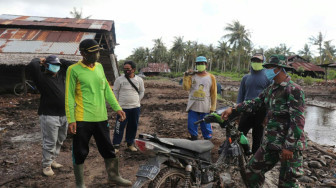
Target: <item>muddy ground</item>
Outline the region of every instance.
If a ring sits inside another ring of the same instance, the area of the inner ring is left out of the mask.
[[[57,161],[65,166],[58,170],[54,170],[55,175],[51,177],[46,177],[42,175],[41,162],[41,136],[37,112],[39,98],[39,94],[28,94],[28,96],[20,97],[10,94],[1,94],[0,100],[0,187],[75,187],[71,155],[71,135],[68,136],[64,143]],[[160,79],[162,80],[145,80],[145,96],[142,102],[141,115],[138,133],[155,133],[159,136],[164,137],[188,138],[187,125],[187,114],[185,111],[188,95],[181,87],[176,80]],[[110,187],[106,184],[107,178],[103,160],[99,154],[93,138],[91,139],[90,146],[90,152],[84,164],[85,172],[85,182],[88,187]],[[124,142],[118,155],[120,159],[120,171],[123,177],[135,181],[135,175],[139,165],[145,163],[147,157],[138,152],[132,153],[126,150],[126,145]],[[212,152],[215,160],[217,149],[224,138],[224,134],[218,125],[213,125],[214,131],[213,143],[216,145]],[[327,164],[320,168],[326,173],[332,176],[336,168],[335,159],[327,159]],[[315,93],[327,92],[330,86],[321,85],[305,88],[306,93]],[[236,90],[240,83],[229,81],[223,78],[217,78],[220,83],[227,89]],[[269,173],[265,187],[275,187],[277,177],[276,170]],[[305,160],[310,160],[319,156],[318,150],[310,149],[305,152]],[[116,114],[109,109],[109,122],[112,126],[111,133],[111,137],[113,134],[113,128]],[[320,181],[316,181],[309,183],[302,183],[304,187],[319,187],[322,185]],[[236,187],[241,187],[241,179],[238,174],[233,176]],[[336,99],[322,96],[315,96],[315,100],[317,99],[334,102]],[[323,147],[328,152],[333,152],[333,147]],[[226,103],[219,101],[218,107],[226,106]],[[310,169],[314,173],[318,176],[318,172]]]

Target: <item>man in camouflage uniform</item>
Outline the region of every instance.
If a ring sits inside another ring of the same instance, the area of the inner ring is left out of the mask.
[[[275,166],[278,161],[281,161],[279,181],[279,187],[300,187],[295,179],[303,174],[303,160],[302,151],[306,147],[306,140],[304,134],[304,128],[305,120],[304,116],[305,98],[304,93],[300,86],[294,83],[286,73],[284,69],[286,66],[286,58],[281,55],[272,55],[267,63],[263,65],[266,69],[266,75],[270,80],[274,80],[274,83],[264,90],[257,98],[237,104],[234,108],[231,107],[222,113],[222,118],[226,120],[231,113],[251,112],[262,107],[266,107],[268,119],[265,138],[262,144],[247,165],[246,175],[248,187],[262,187],[265,179],[264,174]]]

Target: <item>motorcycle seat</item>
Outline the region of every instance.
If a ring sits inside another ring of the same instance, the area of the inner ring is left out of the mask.
[[[212,142],[208,140],[197,140],[193,141],[185,139],[164,138],[163,138],[159,138],[161,139],[168,142],[172,143],[175,146],[181,148],[186,149],[199,153],[203,153],[212,149],[214,146]]]

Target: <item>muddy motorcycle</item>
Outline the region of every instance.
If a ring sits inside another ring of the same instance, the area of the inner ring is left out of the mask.
[[[160,138],[155,135],[144,134],[140,134],[138,139],[135,140],[135,144],[139,150],[150,157],[145,165],[140,165],[139,169],[136,175],[137,179],[132,188],[148,187],[153,188],[168,188],[170,187],[175,188],[186,187],[191,188],[195,187],[207,188],[224,186],[225,172],[227,172],[229,167],[235,166],[239,170],[245,184],[245,165],[251,153],[247,138],[237,130],[237,120],[239,116],[231,115],[229,119],[225,121],[220,118],[221,110],[206,116],[201,120],[194,124],[198,124],[202,122],[211,123],[219,123],[221,127],[225,129],[226,133],[226,137],[218,152],[219,156],[216,162],[211,162],[211,151],[214,146],[210,140],[199,140],[193,141],[186,139],[164,138]]]

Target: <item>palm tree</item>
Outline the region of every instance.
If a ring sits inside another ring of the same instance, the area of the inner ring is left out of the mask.
[[[73,11],[70,11],[70,15],[71,14],[73,18],[79,19],[83,19],[82,8],[81,7],[80,11],[75,8],[77,7],[73,7]],[[92,16],[91,15],[84,18],[84,19],[88,19]]]
[[[138,64],[138,68],[146,67],[147,65],[147,58],[146,49],[144,47],[141,47],[137,48],[133,50],[133,54],[130,56],[130,60],[131,59]]]
[[[217,52],[219,60],[223,61],[222,62],[221,65],[222,63],[221,71],[224,72],[226,71],[226,58],[229,54],[230,52],[230,48],[228,44],[226,43],[228,42],[222,41],[218,41]],[[217,68],[219,71],[219,66],[220,64],[218,61]]]
[[[323,62],[328,63],[332,63],[334,60],[334,58],[336,54],[336,50],[335,46],[331,44],[331,40],[327,41],[324,42],[323,56],[325,61]]]
[[[322,46],[324,38],[324,37],[320,31],[319,33],[316,37],[312,36],[309,39],[313,45],[317,45],[318,47],[320,58],[320,64],[322,64],[322,50],[323,52]]]
[[[179,66],[183,63],[183,59],[185,51],[185,43],[183,41],[183,37],[179,36],[181,37],[174,37],[175,39],[173,43],[173,47],[172,47],[171,51],[175,56],[176,60],[177,58],[178,66],[176,66],[176,72],[180,72],[181,71],[181,67]]]
[[[215,50],[212,44],[211,43],[208,47],[208,59],[209,57],[208,61],[209,71],[213,70],[212,69],[212,66],[215,61]]]
[[[167,49],[162,41],[162,38],[158,38],[160,39],[155,39],[153,40],[154,44],[154,47],[152,49],[152,53],[154,62],[157,63],[161,63],[165,61],[167,57]]]
[[[237,51],[238,58],[237,61],[237,68],[239,72],[240,70],[240,57],[243,50],[243,46],[244,46],[250,43],[250,41],[249,36],[250,38],[250,33],[249,31],[245,29],[245,26],[240,24],[240,22],[236,20],[231,24],[227,24],[227,27],[226,25],[225,30],[230,32],[230,33],[223,36],[224,38],[228,38],[231,45],[233,44],[233,49],[234,47]]]
[[[184,58],[187,63],[185,68],[187,69],[185,70],[190,69],[192,68],[192,64],[194,60],[196,55],[195,50],[195,43],[197,46],[197,43],[189,40],[185,44],[185,56]]]
[[[312,53],[310,49],[310,46],[307,44],[305,44],[303,48],[303,49],[298,51],[298,54],[303,57],[303,58],[308,60],[309,63],[312,57]]]

